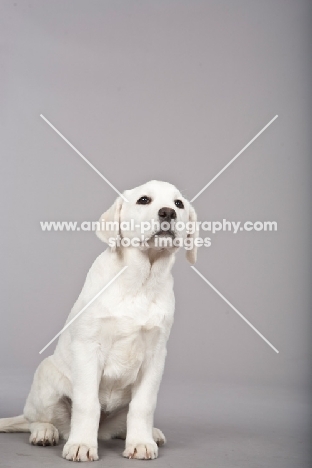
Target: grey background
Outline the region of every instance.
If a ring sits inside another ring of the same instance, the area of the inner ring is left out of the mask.
[[[90,232],[43,233],[38,221],[51,220],[95,220],[115,200],[116,193],[63,142],[38,115],[43,114],[121,191],[152,179],[172,181],[190,200],[276,113],[280,117],[194,203],[200,220],[276,220],[278,232],[224,233],[212,235],[212,247],[200,249],[197,267],[281,352],[277,355],[189,268],[181,252],[175,267],[176,314],[156,418],[157,424],[165,431],[169,441],[154,464],[161,466],[267,467],[309,467],[311,461],[308,444],[310,426],[309,393],[311,383],[310,254],[308,242],[311,223],[310,201],[311,131],[311,2],[302,0],[245,1],[241,0],[195,1],[13,1],[0,2],[2,104],[1,109],[1,238],[2,256],[0,350],[0,417],[21,413],[35,367],[43,359],[37,352],[59,331],[80,291],[89,266],[105,246]],[[44,449],[27,446],[27,434],[0,435],[3,466],[50,466],[61,465],[60,448]],[[128,463],[120,458],[121,442],[100,445],[103,461],[110,460],[110,467]],[[53,352],[53,345],[43,355]]]

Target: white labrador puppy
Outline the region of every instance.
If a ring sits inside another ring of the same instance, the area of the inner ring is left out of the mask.
[[[166,355],[166,344],[173,320],[174,310],[173,280],[171,272],[177,247],[159,249],[155,244],[156,235],[177,238],[196,237],[198,233],[188,234],[185,230],[155,231],[151,228],[144,233],[147,244],[143,242],[136,247],[111,246],[97,258],[88,272],[84,286],[68,318],[67,323],[126,265],[128,267],[61,335],[53,355],[43,360],[36,371],[22,416],[0,419],[0,432],[31,432],[30,442],[35,445],[53,445],[58,443],[60,437],[68,439],[63,450],[63,457],[69,460],[78,461],[98,460],[98,439],[125,438],[124,457],[142,459],[155,459],[158,453],[158,445],[165,443],[165,437],[159,429],[153,428],[153,417]],[[138,223],[155,220],[177,222],[197,221],[195,212],[190,204],[173,185],[165,182],[151,181],[137,188],[125,191],[124,195],[128,202],[119,197],[110,209],[103,214],[101,220],[118,222],[119,229],[97,231],[98,238],[108,243],[119,236],[131,238],[142,237]],[[122,229],[123,221],[136,220],[135,230],[126,232]],[[188,260],[193,264],[196,259],[196,246],[187,252]]]

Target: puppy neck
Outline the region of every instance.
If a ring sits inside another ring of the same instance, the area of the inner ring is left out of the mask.
[[[131,266],[140,268],[143,270],[149,269],[150,270],[157,264],[161,262],[162,264],[167,263],[170,270],[174,262],[175,256],[175,251],[171,251],[167,249],[160,250],[151,248],[142,250],[135,247],[122,247],[118,248],[116,252],[123,264],[131,267]]]
[[[173,254],[173,253],[165,249],[161,250],[158,250],[150,248],[151,249],[146,250],[145,253],[151,265],[151,266],[158,260],[162,258],[162,259],[166,259],[167,257],[168,261]]]

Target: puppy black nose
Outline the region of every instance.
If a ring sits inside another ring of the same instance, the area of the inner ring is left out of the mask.
[[[163,220],[169,220],[176,219],[177,215],[176,216],[176,212],[174,209],[167,207],[162,207],[158,212],[159,218],[161,218]]]

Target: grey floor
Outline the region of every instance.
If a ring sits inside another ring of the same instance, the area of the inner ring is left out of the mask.
[[[295,389],[276,388],[259,386],[192,382],[187,384],[183,383],[163,382],[159,397],[155,425],[163,430],[168,440],[167,444],[161,448],[159,458],[151,462],[155,467],[224,468],[238,467],[243,468],[259,467],[282,468],[310,468],[312,464],[309,442],[311,416],[308,393],[299,392]],[[61,445],[56,447],[33,447],[28,444],[28,434],[0,434],[0,464],[1,468],[38,467],[69,467],[69,463],[61,458]],[[22,381],[22,377],[9,377],[2,380],[0,387],[1,417],[20,413],[30,380],[30,375]],[[99,448],[100,460],[96,466],[103,464],[110,468],[142,465],[147,462],[123,459],[121,455],[124,441],[114,440],[109,442],[101,442]]]

